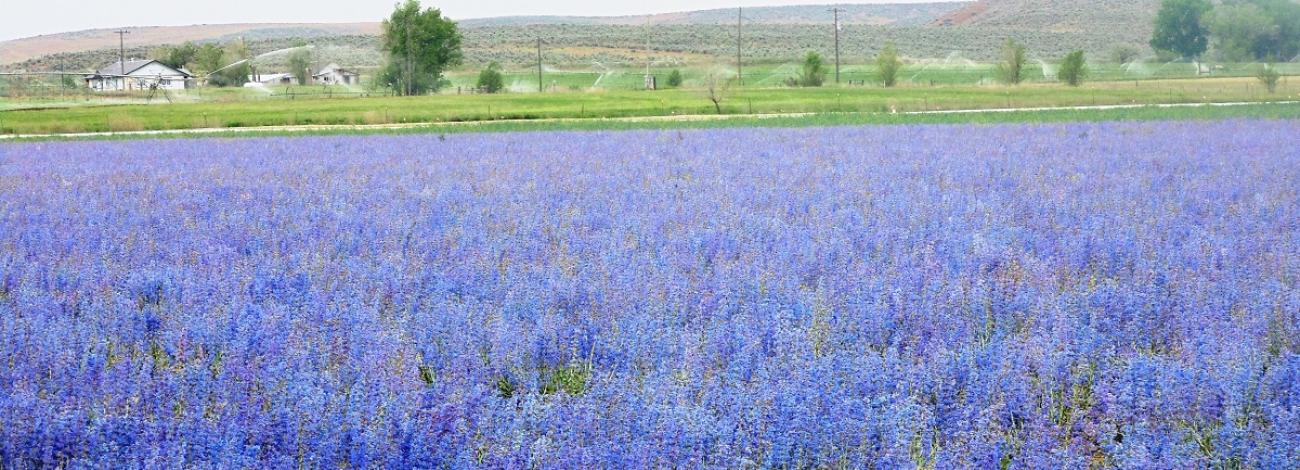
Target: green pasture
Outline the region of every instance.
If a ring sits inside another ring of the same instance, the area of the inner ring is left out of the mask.
[[[592,118],[718,114],[704,90],[696,88],[653,91],[611,90],[540,93],[509,93],[494,95],[442,95],[415,97],[332,98],[320,95],[286,99],[208,101],[145,105],[137,104],[13,110],[0,113],[0,134],[31,134],[294,125],[373,124],[515,120],[557,118]],[[721,114],[855,113],[1140,104],[1300,100],[1300,81],[1284,82],[1276,93],[1268,93],[1256,80],[1248,78],[1198,79],[1094,82],[1078,89],[1055,84],[1032,84],[1015,87],[993,85],[874,87],[831,86],[818,88],[732,88],[722,92]]]
[[[148,136],[113,134],[87,137],[47,137],[19,138],[18,141],[79,140],[108,140],[198,138],[218,136],[292,136],[450,134],[508,132],[560,132],[606,131],[737,128],[753,127],[784,128],[882,125],[971,125],[1083,122],[1221,120],[1230,119],[1275,119],[1300,120],[1300,103],[1261,103],[1234,106],[1146,107],[1118,109],[1047,110],[1031,111],[982,111],[963,113],[903,114],[877,113],[831,113],[796,116],[726,116],[716,119],[648,120],[579,119],[540,121],[492,121],[461,123],[440,123],[397,129],[374,128],[360,129],[336,128],[291,131],[281,130],[244,130],[233,134],[189,133],[152,135]]]
[[[364,85],[338,86],[201,87],[151,96],[146,92],[101,94],[78,88],[59,87],[54,77],[36,77],[19,86],[10,78],[0,77],[0,110],[155,102],[188,102],[286,100],[310,98],[363,98],[386,95],[386,91],[373,86],[373,77],[364,77]],[[710,76],[725,77],[733,88],[773,88],[785,86],[785,81],[799,72],[797,62],[745,64],[738,83],[735,64],[693,64],[678,66],[656,64],[647,70],[658,79],[661,88],[667,88],[667,77],[673,69],[679,70],[685,78],[684,88],[700,88]],[[1151,63],[1138,61],[1130,64],[1096,63],[1089,65],[1088,78],[1093,81],[1143,81],[1198,78],[1234,78],[1255,76],[1261,64],[1212,64],[1209,75],[1197,75],[1195,65],[1185,62]],[[647,68],[622,66],[606,68],[597,63],[587,67],[558,69],[543,65],[542,78],[546,92],[607,91],[643,90]],[[973,62],[958,58],[913,61],[899,74],[902,87],[935,87],[997,84],[994,64]],[[841,87],[878,87],[879,75],[873,64],[847,63],[841,66]],[[508,68],[503,74],[508,93],[535,93],[539,89],[537,68]],[[447,74],[448,86],[440,90],[443,95],[471,94],[476,84],[478,69],[460,68]],[[1054,83],[1055,65],[1033,61],[1028,64],[1025,80],[1029,83]],[[1284,75],[1300,76],[1300,62],[1276,65]],[[834,85],[833,67],[827,78],[828,85]]]
[[[1221,64],[1210,66],[1208,74],[1198,76],[1196,64],[1181,62],[1158,63],[1135,62],[1128,64],[1099,63],[1088,66],[1088,77],[1095,81],[1138,81],[1193,78],[1218,78],[1253,77],[1261,64]],[[542,78],[546,91],[578,91],[594,89],[619,90],[639,90],[643,88],[647,68],[576,68],[554,69],[543,66]],[[995,64],[955,60],[933,60],[909,64],[899,75],[902,86],[992,85],[997,81]],[[799,63],[790,63],[745,65],[742,70],[743,86],[755,88],[779,87],[799,72]],[[737,77],[734,64],[709,66],[697,65],[678,67],[650,67],[649,73],[656,76],[661,87],[665,86],[669,74],[675,69],[683,74],[686,87],[700,87],[710,75],[729,78]],[[879,75],[877,68],[871,64],[841,64],[841,86],[878,87]],[[506,88],[512,92],[536,92],[538,81],[537,69],[507,69],[504,74]],[[468,92],[475,87],[478,70],[457,70],[447,75],[451,85],[444,93]],[[1029,62],[1026,71],[1026,81],[1032,83],[1055,83],[1056,64]],[[1300,75],[1300,62],[1276,65],[1281,72],[1288,75]],[[834,83],[833,64],[827,77],[828,83]]]

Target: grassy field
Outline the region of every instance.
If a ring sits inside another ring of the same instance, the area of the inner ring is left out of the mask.
[[[199,138],[242,136],[395,135],[524,132],[666,130],[760,127],[767,128],[831,127],[842,126],[1004,124],[1083,122],[1155,121],[1190,121],[1239,119],[1266,120],[1300,120],[1300,103],[1260,103],[1228,106],[1203,105],[1171,107],[1148,106],[1118,109],[1037,110],[1015,111],[984,111],[953,113],[892,114],[888,113],[831,113],[791,116],[748,116],[742,115],[687,119],[630,118],[622,119],[568,119],[533,121],[528,120],[437,123],[398,128],[370,127],[342,127],[302,130],[282,130],[275,128],[258,128],[239,130],[214,129],[205,131],[142,135],[129,133],[86,136],[58,136],[18,137],[14,141],[109,140]]]
[[[1144,106],[1119,109],[1097,109],[1001,111],[996,110],[952,113],[830,113],[790,116],[755,116],[739,115],[686,119],[646,118],[528,120],[434,123],[397,128],[375,127],[336,127],[312,129],[284,130],[276,128],[216,129],[145,135],[131,133],[18,137],[11,141],[114,140],[209,138],[216,137],[288,137],[348,135],[460,134],[465,133],[622,131],[643,130],[678,130],[755,127],[772,128],[903,125],[979,125],[1036,123],[1154,121],[1199,121],[1245,119],[1254,120],[1300,120],[1300,103],[1259,103],[1227,106],[1201,105],[1180,105],[1176,107]]]
[[[411,97],[380,97],[345,99],[314,97],[290,100],[211,102],[152,105],[122,105],[20,110],[0,112],[0,134],[32,134],[322,124],[370,124],[512,120],[554,118],[588,118],[717,114],[704,92],[695,88],[654,91],[607,91]],[[1077,89],[1053,84],[1034,84],[1017,87],[989,86],[902,87],[891,89],[863,87],[783,88],[746,88],[727,91],[722,104],[723,114],[895,112],[938,110],[1143,104],[1300,100],[1300,83],[1284,83],[1277,93],[1269,94],[1252,78],[1095,82]]]
[[[995,85],[995,64],[939,59],[910,64],[900,74],[902,84],[913,86],[979,85]],[[644,86],[645,68],[615,68],[601,70],[594,68],[543,69],[543,81],[549,91],[579,91],[592,89],[619,90],[641,90]],[[1197,78],[1195,66],[1189,63],[1148,63],[1136,62],[1124,65],[1107,63],[1091,64],[1088,70],[1089,78],[1096,81],[1140,81]],[[798,62],[750,64],[743,69],[745,87],[763,88],[780,86],[799,71]],[[879,74],[874,64],[844,64],[841,69],[841,81],[869,87],[877,86]],[[709,74],[735,77],[735,66],[705,66],[695,65],[677,68],[684,76],[686,86],[700,86]],[[511,92],[537,92],[537,69],[508,69],[504,74],[505,83]],[[1223,64],[1214,69],[1212,78],[1229,78],[1252,77],[1258,72],[1259,64]],[[1054,83],[1057,65],[1032,62],[1026,70],[1026,81],[1033,83]],[[456,88],[474,88],[478,72],[473,70],[459,70],[448,75],[453,93]],[[650,69],[662,86],[674,67],[657,66]],[[1290,75],[1300,75],[1300,62],[1277,65],[1280,72]]]
[[[92,93],[84,89],[59,85],[56,77],[33,77],[14,88],[18,82],[10,77],[0,77],[0,110],[29,108],[82,106],[102,104],[145,103],[148,92],[137,92],[115,95]],[[371,76],[365,76],[365,86],[286,86],[217,88],[203,87],[153,96],[154,101],[165,102],[169,99],[176,102],[291,100],[307,98],[359,98],[387,94],[370,86]],[[1089,65],[1088,78],[1094,81],[1142,81],[1201,78],[1249,78],[1257,73],[1260,64],[1217,64],[1210,76],[1197,76],[1195,66],[1180,62],[1158,63],[1135,62],[1130,64],[1096,63]],[[644,89],[645,67],[614,66],[606,69],[593,64],[586,67],[544,67],[542,80],[548,92],[601,91],[634,91]],[[905,86],[919,87],[996,85],[994,64],[974,62],[959,58],[919,60],[909,64],[900,74],[900,83]],[[675,65],[657,62],[649,70],[664,88],[670,71],[677,70],[683,74],[686,88],[701,86],[711,74],[729,78],[737,76],[733,63]],[[770,88],[784,86],[786,80],[799,72],[799,64],[795,62],[745,64],[743,71],[743,88]],[[510,93],[535,93],[539,87],[536,67],[515,67],[504,70],[504,81]],[[878,87],[879,74],[873,64],[845,63],[840,72],[844,86]],[[468,66],[447,73],[449,85],[441,94],[465,94],[474,89],[479,70]],[[1055,64],[1031,62],[1025,73],[1025,80],[1030,83],[1055,84]],[[1300,76],[1300,62],[1276,65],[1283,75]]]

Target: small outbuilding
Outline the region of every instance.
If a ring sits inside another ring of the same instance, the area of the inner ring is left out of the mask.
[[[249,83],[259,83],[265,85],[291,85],[295,84],[295,77],[290,73],[282,73],[260,74],[260,73],[250,77]]]
[[[313,83],[325,85],[356,85],[360,83],[360,74],[354,71],[340,67],[338,64],[331,63],[312,76]]]
[[[156,60],[132,60],[124,62],[114,62],[101,68],[94,73],[84,77],[88,87],[92,90],[102,92],[158,89],[171,90],[181,90],[186,88],[193,75],[182,68],[178,69],[171,67]]]

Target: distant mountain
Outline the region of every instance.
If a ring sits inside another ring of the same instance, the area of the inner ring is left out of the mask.
[[[971,2],[936,2],[932,3],[810,5],[744,8],[743,14],[746,24],[828,24],[832,19],[831,8],[841,8],[840,23],[848,25],[872,25],[919,26],[931,22],[936,18],[967,6]],[[515,16],[466,20],[459,23],[464,27],[478,27],[544,25],[725,25],[736,23],[738,10],[733,8],[659,14],[606,17],[561,16]]]

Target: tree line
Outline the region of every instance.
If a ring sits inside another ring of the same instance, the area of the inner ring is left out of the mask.
[[[164,47],[153,51],[152,58],[175,69],[185,69],[213,86],[241,86],[249,81],[255,70],[252,61],[253,57],[246,43],[241,40],[223,46],[212,43],[196,44],[192,42],[186,42],[176,46]],[[312,75],[312,66],[314,59],[311,47],[304,42],[298,42],[288,53],[287,64],[291,74],[299,85],[307,85]]]
[[[418,0],[405,0],[383,24],[383,48],[387,57],[387,64],[379,76],[379,81],[402,95],[417,95],[436,91],[447,84],[442,73],[450,67],[460,64],[463,58],[461,47],[462,39],[455,22],[442,16],[437,8],[422,9]],[[998,67],[998,77],[1005,83],[1014,85],[1023,82],[1026,57],[1025,47],[1009,39],[1003,49],[1002,60]],[[807,52],[798,73],[785,81],[787,85],[801,87],[815,87],[824,85],[828,70],[821,55],[815,52]],[[879,84],[886,87],[894,87],[906,64],[894,43],[888,43],[875,58]],[[1083,51],[1073,51],[1064,58],[1058,74],[1061,80],[1072,86],[1079,86],[1086,74],[1086,61]],[[479,92],[494,93],[505,90],[500,65],[494,62],[480,72],[476,85]],[[664,83],[671,88],[681,86],[684,78],[679,70],[672,70]],[[706,80],[716,85],[716,81],[716,77]]]
[[[1300,4],[1290,0],[1226,0],[1216,5],[1207,0],[1163,0],[1155,22],[1155,30],[1150,44],[1153,49],[1178,58],[1199,61],[1209,51],[1213,51],[1217,59],[1229,62],[1283,62],[1293,60],[1300,52]]]

